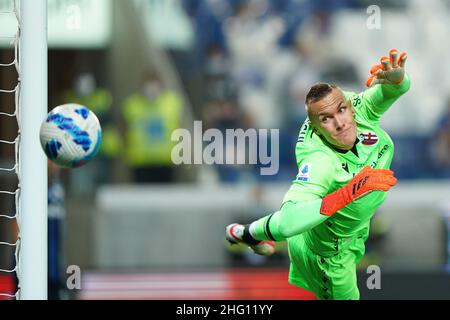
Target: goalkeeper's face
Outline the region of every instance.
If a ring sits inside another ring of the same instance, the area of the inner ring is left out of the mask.
[[[354,118],[354,110],[350,102],[346,100],[341,90],[336,88],[334,88],[328,95],[321,99],[308,105],[308,114],[317,134],[323,137],[330,144],[339,149],[348,150],[352,149],[355,143],[357,131],[356,124]]]

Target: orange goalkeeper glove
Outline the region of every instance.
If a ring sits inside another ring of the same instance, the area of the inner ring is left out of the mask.
[[[372,67],[370,71],[371,75],[366,82],[366,86],[370,87],[377,84],[400,84],[403,80],[405,73],[405,65],[407,57],[406,52],[401,53],[399,57],[399,52],[395,49],[391,49],[389,52],[389,58],[384,56],[380,58],[381,64]]]
[[[396,184],[397,180],[394,176],[393,171],[384,169],[373,169],[369,166],[366,166],[363,170],[358,173],[349,183],[332,193],[323,198],[320,213],[324,215],[330,216],[332,215],[353,201],[365,195],[370,192],[377,190],[382,191],[387,191]]]

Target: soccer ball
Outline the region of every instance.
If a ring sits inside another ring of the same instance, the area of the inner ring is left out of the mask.
[[[97,153],[100,147],[102,138],[102,134],[100,122],[94,113],[84,106],[76,104],[65,104],[57,107],[51,111],[43,122],[40,129],[40,139],[41,145],[48,158],[59,166],[70,168],[80,167],[90,161]]]

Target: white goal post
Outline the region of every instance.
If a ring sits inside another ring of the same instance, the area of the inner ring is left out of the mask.
[[[20,193],[18,209],[20,242],[17,273],[19,282],[19,291],[18,300],[47,300],[47,294],[47,176],[47,159],[40,146],[39,133],[41,121],[45,118],[48,108],[48,96],[47,92],[48,84],[47,60],[48,56],[47,33],[47,0],[20,0],[19,8],[20,12],[19,63],[20,68],[19,73],[20,86],[19,109],[20,114],[19,129],[20,133],[19,154],[19,185]]]

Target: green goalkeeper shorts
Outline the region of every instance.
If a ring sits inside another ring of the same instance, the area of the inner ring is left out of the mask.
[[[340,300],[358,300],[360,296],[357,285],[356,266],[357,261],[361,258],[364,252],[364,241],[355,241],[352,246],[332,257],[323,257],[312,252],[310,248],[306,245],[302,234],[288,239],[288,245],[290,260],[291,262],[290,267],[289,282],[314,293],[318,299],[323,300],[331,299]]]

